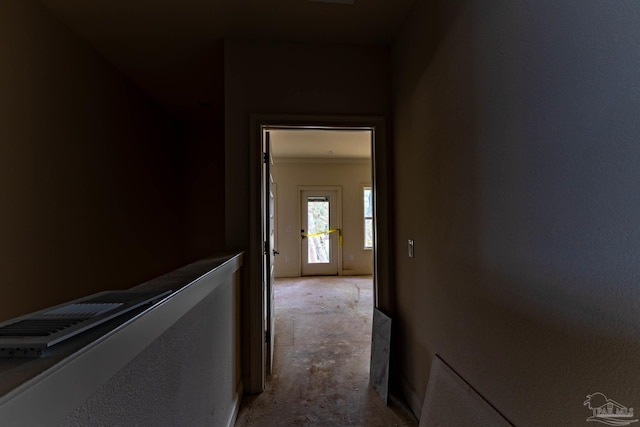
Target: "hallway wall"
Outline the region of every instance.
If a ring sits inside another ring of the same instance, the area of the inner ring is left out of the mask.
[[[390,61],[388,48],[316,44],[225,40],[225,234],[226,250],[246,250],[243,280],[243,307],[249,307],[244,314],[242,335],[247,341],[243,342],[244,374],[256,376],[260,364],[250,366],[251,358],[262,351],[264,346],[260,340],[249,341],[251,328],[260,330],[262,321],[259,314],[259,306],[250,307],[249,301],[249,285],[260,286],[260,249],[250,246],[250,232],[252,215],[258,215],[258,211],[251,211],[250,178],[252,174],[250,167],[260,167],[250,163],[249,127],[251,114],[306,114],[387,116],[390,111]],[[258,390],[258,386],[245,384],[245,391],[254,392]]]
[[[419,1],[394,50],[394,123],[397,320],[399,358],[395,361],[415,407],[425,395],[431,359],[437,353],[517,426],[582,425],[592,412],[582,404],[588,394],[598,391],[627,406],[640,405],[639,337],[640,228],[636,226],[640,207],[638,166],[640,159],[640,99],[638,92],[640,5],[634,2],[603,3],[595,1]],[[415,259],[406,257],[407,239],[415,239]]]
[[[3,0],[0,4],[0,180],[0,295],[0,321],[57,303],[104,289],[127,288],[177,267],[183,263],[183,225],[180,212],[182,200],[181,154],[176,125],[159,107],[40,6],[39,2],[30,0]]]
[[[388,89],[390,78],[389,50],[385,47],[371,47],[256,41],[226,40],[225,45],[225,98],[226,212],[227,249],[246,249],[249,239],[249,211],[248,207],[249,191],[249,118],[251,114],[384,115],[390,112],[390,94]]]
[[[224,128],[223,117],[219,117],[217,112],[213,111],[209,119],[200,123],[182,125],[181,140],[185,151],[183,195],[184,224],[186,228],[185,233],[186,242],[185,247],[185,255],[190,262],[224,251],[225,247],[224,206],[225,179],[224,158]]]

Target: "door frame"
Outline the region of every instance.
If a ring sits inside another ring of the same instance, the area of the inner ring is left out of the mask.
[[[264,390],[267,376],[265,343],[264,302],[267,295],[262,285],[263,263],[262,237],[264,223],[261,209],[263,148],[262,137],[264,128],[335,129],[372,130],[372,183],[374,202],[374,306],[391,317],[394,311],[394,305],[391,281],[392,274],[391,195],[391,163],[388,131],[384,116],[343,116],[268,114],[251,114],[250,118],[249,149],[249,230],[250,236],[248,252],[248,305],[243,308],[243,320],[248,323],[245,330],[249,335],[243,351],[248,359],[249,372],[243,373],[245,391],[249,393],[257,393]]]
[[[298,218],[300,222],[300,229],[302,226],[302,196],[305,191],[332,192],[335,192],[337,200],[335,201],[337,212],[337,228],[341,230],[342,224],[342,186],[297,186],[298,196]],[[341,276],[343,275],[342,248],[338,242],[336,254],[333,255],[337,257],[337,262],[336,266],[337,270],[337,275]],[[302,252],[302,244],[300,244],[298,248],[299,254],[298,258],[299,260],[299,274],[302,278],[303,266],[303,257],[307,255]],[[339,243],[339,234],[337,237]],[[308,233],[307,229],[304,233]]]

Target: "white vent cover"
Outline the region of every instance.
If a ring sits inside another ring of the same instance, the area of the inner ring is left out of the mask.
[[[45,349],[143,305],[156,302],[173,292],[169,290],[153,290],[151,291],[106,291],[13,319],[0,323],[0,357],[39,357]]]
[[[79,303],[77,304],[71,304],[43,313],[42,317],[66,317],[73,316],[90,317],[97,316],[106,312],[122,306],[124,303]]]

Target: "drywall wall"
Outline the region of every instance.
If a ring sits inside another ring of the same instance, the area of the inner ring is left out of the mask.
[[[191,79],[189,85],[199,86],[199,99],[190,99],[195,95],[188,91],[184,92],[186,98],[180,102],[168,100],[158,100],[173,116],[179,118],[181,125],[181,142],[184,154],[184,166],[183,203],[185,231],[185,254],[188,260],[200,259],[225,250],[224,207],[225,192],[224,173],[224,43],[221,39],[211,45],[207,50],[197,57],[198,65],[195,69],[198,76],[175,76],[176,84],[184,84],[186,79]],[[192,69],[188,65],[183,70]]]
[[[226,194],[226,240],[228,249],[245,249],[249,240],[248,214],[249,186],[249,115],[260,113],[326,115],[363,115],[378,116],[388,114],[390,106],[390,94],[388,89],[390,80],[389,53],[387,47],[364,47],[341,45],[306,44],[227,40],[225,44],[225,173],[227,189]]]
[[[224,250],[225,240],[224,217],[225,213],[224,208],[224,127],[222,118],[216,118],[215,110],[209,119],[199,123],[182,125],[182,130],[185,156],[184,171],[183,205],[184,213],[186,259],[191,260],[199,259]]]
[[[175,125],[164,112],[44,10],[36,0],[7,0],[0,3],[0,179],[0,319],[5,319],[100,290],[129,287],[181,265],[183,249],[181,153]]]
[[[419,1],[394,48],[394,128],[397,315],[396,366],[415,409],[425,394],[432,355],[437,353],[516,426],[583,425],[592,412],[583,404],[587,395],[598,391],[628,407],[640,405],[639,334],[640,229],[635,225],[640,207],[638,174],[640,121],[639,73],[640,7],[636,2],[603,3],[595,1]],[[415,239],[415,259],[406,255],[407,239]]]
[[[261,324],[260,305],[251,305],[250,295],[260,292],[261,247],[250,245],[251,218],[258,224],[259,207],[253,206],[255,194],[250,194],[250,178],[260,166],[258,153],[259,147],[250,147],[250,114],[353,115],[386,116],[390,111],[390,60],[388,47],[362,47],[343,45],[306,44],[226,40],[225,45],[225,233],[226,250],[246,250],[243,280],[243,307],[249,307],[243,320],[243,373],[251,384],[245,381],[245,391],[256,392],[260,390],[260,364],[258,355],[263,351],[263,340],[257,339],[250,340],[251,330],[258,331],[262,329]],[[255,189],[259,188],[259,173],[255,178]]]
[[[341,250],[342,264],[342,275],[358,275],[373,274],[373,251],[364,249],[363,201],[362,192],[363,185],[371,185],[371,163],[335,163],[307,161],[303,163],[277,162],[272,166],[272,174],[276,188],[276,247],[279,253],[275,258],[275,277],[295,277],[300,275],[301,231],[299,186],[340,186],[342,191],[341,208],[342,206],[341,229],[344,243]]]

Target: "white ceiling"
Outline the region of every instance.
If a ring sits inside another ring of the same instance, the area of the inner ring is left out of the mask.
[[[270,130],[270,139],[272,155],[275,161],[289,159],[330,159],[334,160],[341,159],[360,160],[371,159],[371,131],[331,130],[287,130]]]
[[[170,109],[187,114],[197,114],[203,104],[222,111],[223,37],[236,38],[308,42],[360,44],[387,44],[393,39],[415,0],[356,0],[354,5],[325,3],[305,0],[40,0],[55,16],[137,84]]]

